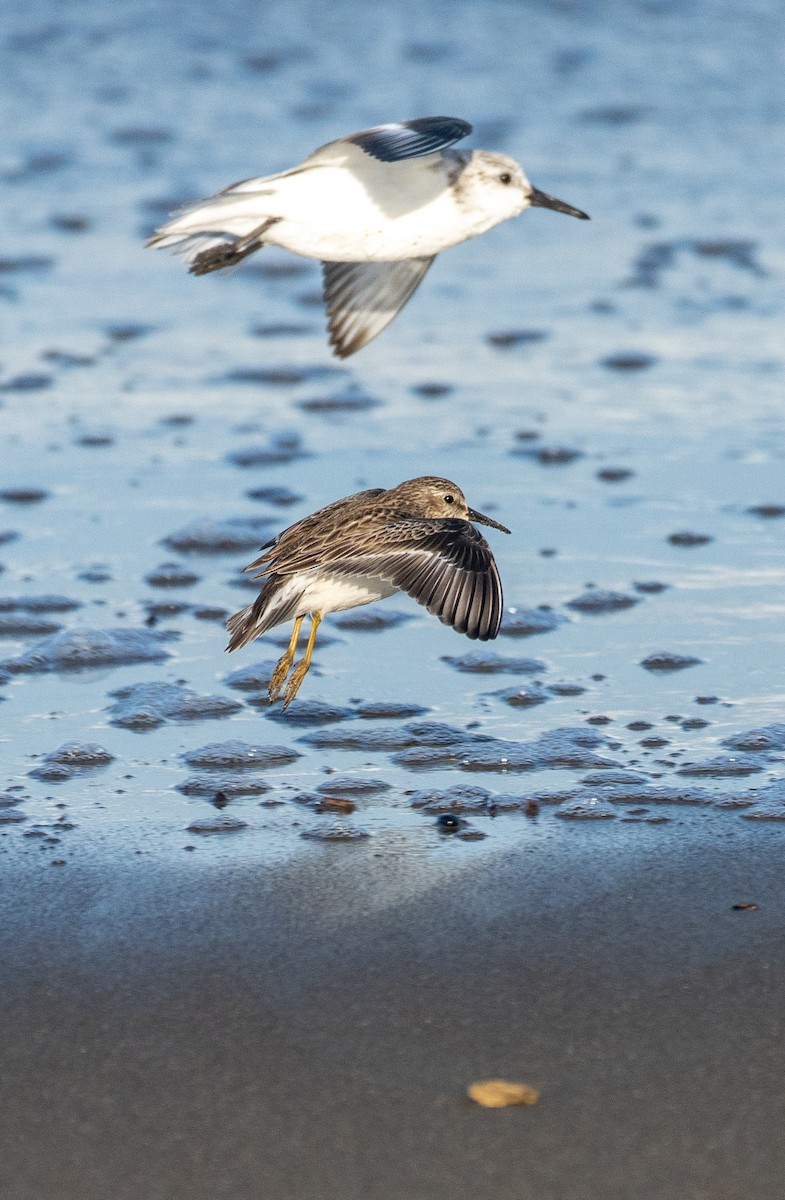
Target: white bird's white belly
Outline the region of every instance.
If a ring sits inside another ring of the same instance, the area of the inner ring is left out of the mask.
[[[448,166],[440,158],[383,165],[365,155],[361,171],[342,165],[307,166],[282,176],[253,181],[193,209],[167,227],[176,232],[226,232],[245,238],[271,218],[275,222],[264,232],[264,240],[302,256],[329,261],[387,261],[432,256],[492,227],[501,217],[459,204],[450,185]]]

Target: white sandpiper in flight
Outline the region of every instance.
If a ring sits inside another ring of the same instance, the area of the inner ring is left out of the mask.
[[[472,131],[471,125],[456,118],[439,116],[383,125],[333,141],[320,148],[298,166],[279,174],[243,180],[182,211],[151,235],[148,246],[176,249],[197,276],[233,266],[265,245],[278,245],[298,255],[322,261],[330,344],[342,359],[358,351],[387,327],[415,291],[438,253],[484,232],[529,207],[548,208],[586,220],[589,215],[533,187],[518,162],[494,151],[450,149]]]

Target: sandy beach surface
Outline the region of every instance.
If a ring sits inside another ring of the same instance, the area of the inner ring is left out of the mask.
[[[75,869],[12,870],[1,922],[4,965],[2,1155],[7,1195],[22,1200],[44,1197],[281,1197],[465,1198],[504,1195],[528,1200],[645,1199],[771,1200],[785,1171],[782,1014],[785,995],[781,829],[773,840],[751,823],[722,829],[690,815],[671,825],[603,827],[528,823],[505,853],[478,860],[453,842],[441,856],[423,856],[393,840],[331,847],[309,860],[266,867],[198,851],[177,867],[147,854],[109,872],[97,857]],[[483,1111],[464,1095],[470,1081],[499,1076],[530,1083],[542,1093],[535,1107]],[[758,911],[733,911],[737,903],[758,903]]]

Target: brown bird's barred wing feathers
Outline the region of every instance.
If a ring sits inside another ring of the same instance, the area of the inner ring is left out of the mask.
[[[330,561],[335,546],[349,548],[357,531],[368,518],[367,502],[381,496],[386,489],[376,488],[366,490],[341,499],[317,511],[288,527],[260,548],[265,552],[243,569],[247,573],[259,568],[258,578],[274,571],[283,575],[318,567]]]
[[[456,519],[409,518],[392,522],[368,555],[351,555],[329,562],[329,571],[336,575],[365,574],[381,578],[408,594],[446,624],[472,639],[490,640],[496,637],[501,623],[503,600],[500,577],[490,548],[480,533],[468,522]]]

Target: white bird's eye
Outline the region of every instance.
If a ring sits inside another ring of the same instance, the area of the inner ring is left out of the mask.
[[[512,181],[512,177],[510,173],[504,172],[499,175],[499,181],[505,185],[509,185]]]
[[[454,503],[454,497],[448,494],[443,497],[445,503],[450,504]]]

